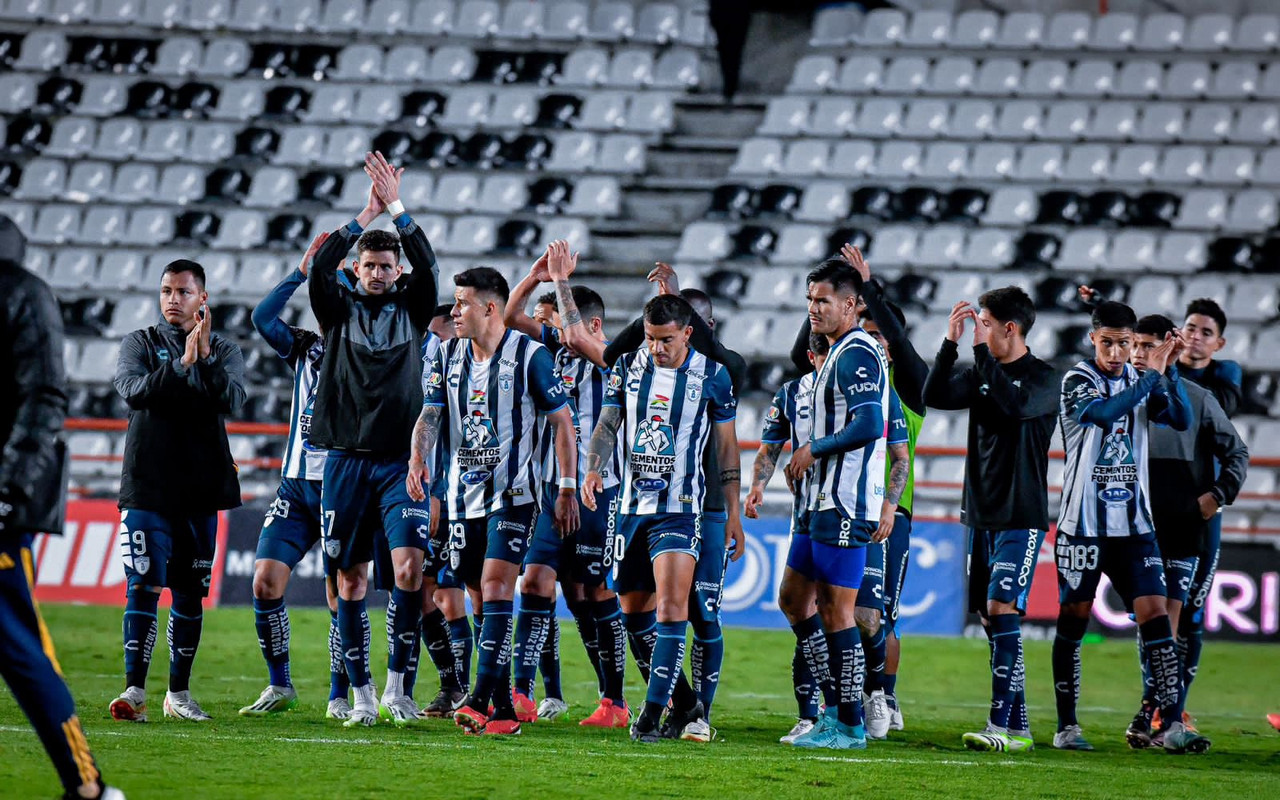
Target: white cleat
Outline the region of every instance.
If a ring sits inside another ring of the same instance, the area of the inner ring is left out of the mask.
[[[706,743],[710,742],[714,737],[714,730],[705,718],[700,717],[687,724],[681,733],[679,738],[684,741],[692,741]]]
[[[180,692],[166,692],[163,708],[164,716],[173,718],[198,722],[212,720],[211,716],[205,712],[191,696],[189,690]]]
[[[350,719],[352,710],[349,701],[344,697],[340,697],[329,700],[325,716],[327,719],[331,719],[343,721]]]
[[[1081,727],[1077,724],[1067,726],[1062,730],[1055,733],[1052,746],[1057,749],[1084,751],[1093,751],[1093,746],[1083,737]]]
[[[376,725],[378,721],[378,710],[376,706],[357,703],[351,710],[349,716],[343,723],[344,728],[371,727]]]
[[[109,711],[112,718],[119,721],[147,722],[146,705],[146,690],[139,687],[129,687],[109,705]]]
[[[886,738],[891,726],[891,716],[884,691],[876,690],[869,695],[863,695],[865,718],[865,727],[867,740],[882,740]]]
[[[297,691],[292,687],[268,685],[263,691],[256,702],[239,710],[240,716],[259,717],[279,713],[295,708],[297,704]]]
[[[790,731],[785,735],[779,739],[779,742],[785,744],[793,744],[796,738],[807,733],[814,728],[815,722],[808,719],[799,719]]]
[[[890,719],[891,719],[889,729],[892,731],[903,731],[905,728],[903,715],[900,707],[895,697],[887,696],[886,699],[889,703]]]
[[[380,718],[402,728],[417,724],[420,720],[420,710],[414,700],[405,694],[395,697],[383,697],[378,710]]]
[[[99,800],[126,800],[126,797],[121,790],[113,787],[104,786],[99,796]]]
[[[542,700],[537,709],[537,718],[541,721],[551,721],[562,715],[568,711],[569,706],[563,699],[548,697]]]

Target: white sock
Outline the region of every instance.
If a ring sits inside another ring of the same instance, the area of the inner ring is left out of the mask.
[[[353,693],[356,706],[372,707],[376,706],[376,699],[373,685],[371,683],[361,687],[353,687]]]
[[[404,694],[404,673],[391,671],[389,670],[387,674],[387,682],[383,694],[383,698],[398,698]]]

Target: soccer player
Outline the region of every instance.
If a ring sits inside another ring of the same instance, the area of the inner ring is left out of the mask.
[[[977,311],[966,300],[956,303],[950,316],[948,331],[924,386],[924,402],[930,407],[943,410],[970,409],[962,517],[970,531],[969,610],[981,616],[991,649],[992,699],[985,731],[963,735],[966,746],[977,750],[1021,751],[1033,748],[1026,708],[1020,618],[1025,611],[1038,554],[1048,527],[1047,456],[1058,404],[1058,380],[1051,366],[1032,355],[1025,340],[1035,321],[1034,304],[1022,289],[1012,286],[990,291],[979,297]],[[973,367],[956,371],[959,342],[969,321],[973,323]]]
[[[53,763],[68,798],[123,800],[124,794],[103,784],[33,594],[35,581],[31,546],[36,533],[60,534],[63,522],[66,449],[60,438],[68,403],[63,358],[63,327],[58,305],[48,285],[24,268],[26,239],[10,218],[0,215],[0,339],[0,478],[0,673],[34,728]],[[32,787],[18,787],[9,779],[10,790],[21,794]]]
[[[448,485],[446,497],[452,567],[458,578],[482,594],[483,619],[475,684],[463,705],[454,712],[455,722],[472,734],[520,734],[509,685],[514,588],[538,511],[537,453],[541,425],[537,415],[546,415],[554,431],[556,457],[562,476],[575,475],[577,459],[571,409],[562,384],[556,377],[552,357],[545,347],[523,334],[506,329],[503,319],[510,291],[504,278],[493,268],[476,267],[455,275],[454,320],[458,337],[443,344],[427,382],[427,395],[413,435],[407,487],[413,497],[423,497],[425,479],[432,477],[422,457],[438,444],[444,447]],[[553,501],[556,530],[564,536],[578,529],[578,508],[570,478],[564,477]]]
[[[793,746],[813,748],[866,749],[862,696],[865,662],[856,609],[867,561],[867,544],[884,542],[892,528],[880,522],[886,497],[896,506],[902,486],[885,491],[886,435],[892,411],[887,362],[879,344],[857,326],[862,280],[847,262],[829,258],[808,275],[808,315],[812,331],[827,338],[831,348],[826,361],[814,378],[811,439],[793,453],[785,473],[793,484],[803,479],[811,467],[803,518],[810,550],[793,552],[783,576],[814,583],[823,639],[818,643],[812,632],[797,631],[797,635],[814,643],[815,662],[820,662],[823,647],[830,665],[832,701],[814,728],[793,740]]]
[[[543,505],[525,563],[520,615],[516,627],[516,710],[522,721],[558,716],[566,707],[563,699],[548,695],[541,706],[534,710],[531,695],[534,674],[539,664],[539,648],[545,663],[548,649],[557,656],[547,619],[554,616],[556,577],[565,582],[565,593],[600,681],[601,699],[595,711],[579,723],[586,726],[627,728],[631,716],[623,694],[626,645],[626,633],[616,594],[605,585],[605,554],[611,515],[615,509],[620,470],[620,449],[605,469],[605,493],[596,510],[581,510],[579,531],[562,539],[555,531],[551,503],[561,478],[548,438],[543,439]],[[584,286],[569,287],[567,277],[577,265],[566,241],[553,242],[514,291],[506,310],[507,326],[538,338],[553,354],[557,374],[570,401],[575,426],[578,461],[573,484],[585,474],[587,446],[601,410],[608,373],[579,352],[572,343],[582,336],[597,350],[608,344],[603,330],[604,302],[597,293]],[[555,316],[566,328],[558,331],[546,324],[537,324],[523,313],[523,303],[534,286],[554,278],[562,312]]]
[[[1183,432],[1162,425],[1150,428],[1149,463],[1152,517],[1157,543],[1164,563],[1165,587],[1170,627],[1177,632],[1182,609],[1186,602],[1209,527],[1219,508],[1234,502],[1247,475],[1249,451],[1214,396],[1198,385],[1185,381],[1181,383],[1189,402],[1190,426]],[[1134,330],[1133,365],[1141,374],[1149,370],[1148,356],[1176,331],[1174,323],[1160,314],[1139,318]],[[1156,706],[1154,687],[1144,663],[1144,694],[1141,709],[1125,732],[1130,746],[1136,749],[1152,746],[1151,725]],[[1180,658],[1185,657],[1185,640],[1175,636]]]
[[[557,306],[555,292],[546,292],[538,297],[535,302],[532,321],[539,326],[544,326],[551,329],[557,329],[561,328]],[[520,288],[518,285],[512,292],[513,297],[517,296]],[[524,306],[520,302],[519,307],[522,314]],[[538,275],[545,271],[545,262],[543,268]],[[539,283],[546,282],[540,278]]]
[[[146,721],[145,684],[157,631],[157,608],[161,590],[167,586],[173,595],[167,628],[170,657],[169,687],[163,706],[165,715],[196,722],[211,719],[189,694],[189,679],[202,632],[203,599],[209,592],[216,543],[217,511],[240,506],[240,489],[225,430],[225,417],[239,411],[245,400],[243,354],[233,342],[213,333],[203,268],[194,261],[182,259],[169,263],[162,272],[160,302],[164,322],[129,334],[122,342],[114,385],[130,408],[119,503],[121,511],[120,543],[127,581],[123,629],[126,689],[109,707],[116,720]]]
[[[253,310],[252,321],[256,330],[295,371],[290,413],[290,429],[282,461],[282,478],[276,496],[266,514],[257,549],[253,584],[255,625],[268,672],[268,685],[254,703],[240,709],[241,716],[264,716],[297,707],[297,695],[290,676],[290,621],[283,597],[293,570],[321,537],[320,497],[326,451],[310,444],[310,427],[324,346],[322,335],[288,325],[279,316],[297,288],[307,280],[308,271],[319,247],[329,237],[326,232],[312,242],[297,269],[283,279]],[[329,636],[331,684],[326,717],[342,720],[349,718],[348,683],[339,642],[336,614],[336,591],[331,578],[325,578],[331,616]]]
[[[619,502],[620,516],[614,542],[614,589],[621,595],[624,614],[643,614],[656,596],[656,632],[644,709],[631,726],[632,739],[648,743],[660,739],[659,723],[681,671],[696,564],[701,554],[699,512],[707,492],[702,457],[714,424],[721,480],[728,517],[725,534],[741,542],[741,522],[738,516],[739,456],[734,422],[736,402],[726,369],[690,347],[692,308],[678,295],[664,294],[649,300],[644,309],[646,348],[624,356],[612,369],[602,410],[590,443],[588,471],[582,485],[582,501],[588,509],[595,510],[604,487],[603,472],[611,459],[620,433],[624,438],[625,459]]]
[[[376,725],[379,709],[368,671],[366,597],[369,564],[374,554],[373,524],[380,522],[389,545],[395,580],[388,608],[388,676],[381,703],[398,727],[416,723],[419,710],[404,692],[403,680],[421,618],[422,566],[428,539],[429,505],[406,494],[405,441],[409,438],[421,403],[421,343],[431,321],[436,299],[436,260],[429,241],[398,200],[402,170],[394,169],[379,153],[366,154],[365,169],[372,182],[367,205],[354,220],[331,234],[316,254],[308,282],[311,306],[325,336],[325,353],[317,386],[311,431],[311,444],[328,449],[321,498],[324,552],[337,572],[339,635],[355,702],[345,727]],[[338,278],[342,261],[354,243],[357,250],[352,288]],[[397,233],[365,229],[386,210],[392,215]],[[400,260],[402,248],[413,268],[406,278]]]
[[[1055,550],[1059,577],[1060,612],[1053,652],[1053,668],[1059,720],[1053,746],[1061,749],[1090,750],[1076,716],[1081,667],[1080,646],[1101,576],[1105,573],[1138,622],[1145,662],[1153,681],[1155,699],[1166,722],[1162,740],[1167,753],[1205,752],[1210,742],[1181,724],[1181,671],[1167,612],[1163,564],[1154,534],[1148,481],[1148,420],[1183,431],[1189,426],[1188,402],[1174,363],[1182,342],[1172,334],[1145,355],[1147,370],[1140,378],[1130,362],[1136,317],[1128,305],[1104,301],[1093,310],[1091,338],[1095,357],[1078,363],[1062,380],[1060,413],[1067,458]]]

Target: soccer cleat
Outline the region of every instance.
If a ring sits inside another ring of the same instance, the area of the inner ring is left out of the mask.
[[[124,793],[120,790],[113,787],[102,785],[98,796],[98,800],[126,800]],[[81,797],[77,791],[73,790],[69,790],[62,796],[63,800],[81,800]]]
[[[630,727],[630,737],[632,741],[644,744],[650,744],[657,743],[663,738],[656,726],[641,713]]]
[[[515,709],[517,720],[522,723],[535,723],[538,719],[538,711],[533,699],[529,696],[513,688],[512,693],[512,702]]]
[[[1131,749],[1138,750],[1146,749],[1153,746],[1151,727],[1145,714],[1139,713],[1134,718],[1125,731],[1125,738],[1128,745]]]
[[[875,690],[869,695],[863,695],[866,735],[868,739],[881,740],[886,738],[891,725],[891,716],[883,690]]]
[[[833,716],[824,720],[825,724],[816,727],[807,734],[796,738],[792,746],[803,748],[821,748],[843,750],[862,750],[867,748],[867,740],[864,725],[849,726],[841,723]]]
[[[890,723],[889,730],[896,731],[904,731],[904,718],[900,707],[894,695],[886,695],[886,702],[889,708],[890,714]]]
[[[465,692],[442,689],[436,696],[422,711],[420,715],[425,718],[442,718],[451,716],[466,700]]]
[[[485,727],[489,720],[488,715],[473,708],[464,701],[463,705],[454,712],[453,717],[455,724],[472,734],[479,734],[484,732]]]
[[[812,720],[801,718],[797,722],[789,732],[778,740],[780,743],[789,744],[793,744],[796,738],[805,734],[814,728],[815,722]]]
[[[521,731],[521,723],[519,720],[503,719],[490,719],[483,727],[481,731],[484,735],[520,735]]]
[[[630,709],[624,704],[620,706],[614,704],[610,698],[602,698],[596,710],[589,716],[579,722],[579,726],[607,728],[627,728],[630,723]],[[548,701],[544,700],[544,704]]]
[[[1011,730],[1008,734],[1010,745],[1009,752],[1023,752],[1035,750],[1034,741],[1031,735],[1030,731],[1021,731],[1015,732]]]
[[[1278,731],[1280,731],[1280,713],[1268,713],[1267,718],[1268,722]]]
[[[705,711],[700,701],[695,703],[693,707],[685,709],[671,708],[667,713],[665,719],[659,729],[660,738],[671,739],[679,739],[689,724],[705,716]]]
[[[119,721],[147,722],[145,695],[145,690],[138,687],[129,687],[109,705],[109,711],[112,718]]]
[[[376,725],[379,718],[377,706],[362,703],[357,700],[348,717],[343,723],[344,728],[368,727],[372,727]]]
[[[684,741],[690,741],[706,743],[710,742],[714,737],[714,730],[706,719],[700,717],[687,724],[681,733],[679,738]]]
[[[166,692],[163,708],[164,716],[172,718],[198,722],[212,720],[211,716],[206,713],[190,695],[190,691]]]
[[[835,708],[823,708],[822,712],[817,721],[807,732],[797,735],[791,742],[792,746],[807,747],[815,747],[826,746],[821,744],[810,744],[810,742],[818,742],[825,741],[828,736],[827,730],[837,724],[837,712]]]
[[[295,708],[298,702],[296,690],[292,687],[268,685],[263,691],[256,702],[239,710],[240,716],[255,717],[260,717],[283,712]]]
[[[419,709],[411,697],[404,695],[392,698],[383,697],[378,710],[381,719],[402,728],[417,724],[419,720]]]
[[[962,738],[964,745],[971,750],[983,752],[1024,752],[1034,749],[1034,744],[1030,736],[1020,736],[1011,734],[1006,731],[994,729],[989,725],[983,732],[977,732],[965,733]]]
[[[568,711],[569,706],[562,698],[547,697],[538,705],[537,712],[537,718],[541,720],[550,721],[554,720]]]
[[[1093,751],[1093,746],[1083,738],[1081,726],[1073,724],[1054,734],[1053,747],[1057,749],[1084,751]]]
[[[1211,742],[1197,732],[1189,729],[1182,722],[1176,722],[1168,726],[1159,735],[1160,744],[1166,753],[1178,755],[1187,754],[1199,755],[1205,752],[1211,747]]]
[[[328,719],[343,721],[350,719],[352,708],[346,697],[340,697],[329,700],[326,711],[325,716]]]

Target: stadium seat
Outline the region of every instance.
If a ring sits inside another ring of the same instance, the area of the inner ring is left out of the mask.
[[[945,11],[932,11],[923,10],[915,12],[901,39],[902,46],[937,48],[947,46],[953,20],[952,13]]]
[[[59,199],[67,180],[67,170],[63,162],[53,159],[36,158],[27,163],[22,173],[21,178],[13,196],[18,199]]]
[[[1239,51],[1264,52],[1275,50],[1280,44],[1280,18],[1274,14],[1257,13],[1243,15],[1239,20],[1233,38],[1233,49]]]
[[[223,161],[237,151],[237,139],[235,129],[229,125],[217,124],[202,124],[192,126],[186,158],[201,163],[215,163]]]
[[[1023,100],[1013,100],[1001,106],[995,125],[991,132],[993,138],[1020,141],[1036,138],[1040,132],[1043,109],[1038,102]]]
[[[122,290],[141,287],[141,279],[145,270],[145,259],[142,252],[113,248],[101,256],[98,279],[103,288]],[[125,298],[117,305],[112,325],[122,321],[122,310],[126,308],[131,299],[136,302],[142,298]],[[148,308],[154,309],[152,297],[146,297]]]
[[[1122,51],[1131,49],[1137,41],[1139,32],[1139,20],[1134,14],[1123,12],[1111,12],[1096,18],[1089,44],[1090,49],[1110,51]]]
[[[1069,232],[1063,240],[1061,249],[1054,268],[1068,270],[1097,270],[1107,264],[1109,239],[1107,234],[1100,230],[1083,229]]]
[[[590,17],[586,35],[590,38],[603,41],[619,41],[630,38],[634,32],[635,9],[632,4],[625,2],[601,2],[595,8]]]
[[[1114,81],[1112,92],[1116,97],[1133,98],[1144,98],[1161,94],[1164,80],[1164,68],[1159,62],[1137,59],[1124,61]]]
[[[1231,282],[1229,299],[1224,308],[1231,321],[1248,321],[1259,322],[1275,319],[1279,314],[1276,280],[1268,277],[1259,276],[1253,277],[1234,278]],[[1235,337],[1240,338],[1238,332]]]
[[[565,209],[565,213],[573,216],[588,217],[617,217],[621,212],[621,193],[617,180],[611,177],[587,177],[577,181],[573,188],[571,199]]]
[[[1180,210],[1184,204],[1183,199],[1167,191],[1149,191],[1140,195],[1130,204],[1124,196],[1117,193],[1098,193],[1091,203],[1090,217],[1102,221],[1108,221],[1117,226],[1129,223],[1142,227],[1170,228],[1174,226]],[[1106,204],[1114,205],[1117,201],[1107,199],[1111,195],[1116,195],[1121,198],[1125,208],[1116,212],[1111,212],[1106,209]],[[1219,193],[1219,203],[1225,202]]]
[[[903,108],[901,103],[895,100],[875,98],[863,102],[859,111],[856,128],[860,135],[873,138],[885,138],[894,136],[899,132]]]
[[[997,180],[1007,178],[1013,174],[1017,160],[1017,151],[1013,145],[1002,143],[988,143],[984,142],[974,145],[969,163],[968,175],[972,178],[982,180]]]
[[[1154,262],[1164,272],[1193,273],[1203,268],[1208,258],[1208,252],[1206,242],[1200,234],[1176,232],[1165,234],[1159,241]],[[1124,232],[1119,236],[1125,236]]]
[[[817,262],[826,256],[826,230],[817,225],[794,224],[783,227],[770,259],[772,263],[787,264],[809,264]]]
[[[1156,13],[1142,19],[1134,49],[1153,52],[1178,50],[1182,44],[1185,32],[1186,19],[1182,14]]]
[[[722,260],[729,255],[732,244],[728,229],[720,222],[692,222],[685,229],[675,256],[678,262],[714,262]]]
[[[898,57],[889,61],[881,82],[881,90],[887,94],[913,95],[919,92],[925,83],[929,73],[929,61],[919,57]]]
[[[85,345],[76,371],[83,380],[90,382],[108,382],[113,379],[119,356],[120,343],[116,341],[90,340]]]
[[[1149,145],[1126,145],[1117,149],[1111,168],[1111,176],[1114,181],[1125,182],[1145,182],[1150,180],[1155,176],[1159,157],[1158,149]]]
[[[452,45],[438,47],[432,54],[429,71],[430,80],[434,83],[458,83],[470,80],[475,72],[477,65],[477,56],[469,47]]]
[[[30,241],[40,244],[63,244],[77,237],[81,221],[81,211],[74,206],[60,205],[47,205],[41,207],[36,215],[34,226],[30,231]]]
[[[1271,103],[1248,104],[1238,110],[1231,135],[1231,140],[1238,143],[1251,144],[1269,144],[1275,141],[1280,134],[1280,111]]]
[[[1187,61],[1180,61],[1172,63],[1166,74],[1162,90],[1162,96],[1172,99],[1195,99],[1205,96],[1210,87],[1211,75],[1210,67],[1206,63]]]
[[[624,122],[624,130],[645,133],[656,133],[670,131],[674,123],[674,107],[671,97],[658,93],[646,93],[632,95]]]
[[[409,26],[411,18],[411,13],[409,0],[373,0],[368,9],[364,27],[368,30],[391,35],[398,34]]]
[[[1062,93],[1068,83],[1069,69],[1066,61],[1054,59],[1045,59],[1032,62],[1024,73],[1022,79],[1021,94],[1035,96],[1052,96]]]
[[[1001,26],[999,35],[993,43],[998,47],[1022,50],[1034,48],[1040,46],[1044,34],[1045,20],[1043,15],[1038,12],[1028,12],[1016,11],[1006,15]]]
[[[1022,147],[1015,170],[1015,177],[1024,180],[1047,180],[1057,178],[1062,173],[1063,155],[1063,150],[1061,146],[1052,144],[1036,144]]]
[[[586,130],[607,131],[620,129],[628,123],[627,104],[628,98],[626,94],[619,92],[601,92],[588,95],[583,103],[581,114],[577,122],[578,126]]]
[[[1244,62],[1228,62],[1218,65],[1213,74],[1213,79],[1207,93],[1210,98],[1229,100],[1241,100],[1251,97],[1258,91],[1261,77],[1258,65]]]
[[[1048,105],[1047,114],[1041,126],[1042,135],[1046,138],[1058,140],[1065,139],[1083,139],[1089,130],[1092,109],[1090,104],[1082,102],[1055,102]]]
[[[483,88],[463,88],[454,91],[449,95],[444,112],[441,116],[440,123],[443,127],[458,128],[472,128],[484,124],[487,118],[491,102],[491,92]]]
[[[1277,226],[1280,221],[1277,211],[1277,200],[1274,192],[1259,190],[1247,190],[1235,194],[1225,221],[1225,227],[1234,230],[1260,233]]]
[[[265,94],[258,80],[237,80],[224,85],[217,104],[209,116],[213,119],[235,122],[245,121],[258,116],[263,113],[265,106]]]
[[[950,95],[966,93],[972,88],[977,69],[973,59],[965,57],[947,56],[935,61],[927,79],[920,89],[921,93]]]
[[[948,267],[960,263],[965,250],[965,237],[964,230],[957,226],[938,225],[926,229],[920,237],[915,253],[914,264],[929,267]]]
[[[1228,105],[1213,103],[1193,105],[1182,136],[1185,141],[1200,143],[1217,143],[1229,138],[1233,116],[1233,110]]]
[[[66,62],[69,48],[66,38],[61,32],[54,30],[36,30],[29,33],[23,41],[20,53],[13,63],[15,69],[37,72],[44,72],[57,69]]]
[[[244,203],[247,207],[282,208],[290,206],[297,197],[297,177],[293,170],[280,167],[264,167],[255,174]]]
[[[826,91],[833,86],[838,72],[837,63],[835,57],[824,55],[808,55],[800,59],[795,68],[789,86],[789,91],[798,92],[821,92]],[[848,85],[840,88],[851,89]]]
[[[875,167],[875,173],[879,176],[890,178],[905,178],[914,176],[918,172],[923,155],[923,147],[916,142],[898,141],[889,141],[882,145],[879,150]]]
[[[884,62],[877,57],[859,55],[848,59],[842,64],[834,84],[828,79],[820,85],[809,88],[798,86],[794,91],[827,91],[836,89],[848,94],[859,94],[879,90],[884,73]]]
[[[97,126],[93,120],[80,117],[64,117],[55,124],[50,135],[48,143],[43,149],[44,154],[66,158],[75,158],[85,154],[92,148],[97,136]]]
[[[665,44],[679,37],[680,19],[680,10],[674,3],[650,2],[641,6],[632,37],[635,41],[657,44]]]
[[[224,250],[251,250],[266,243],[266,221],[261,213],[254,211],[231,209],[223,215],[216,237],[211,244],[212,249]]]
[[[508,89],[495,94],[487,123],[492,128],[523,128],[531,124],[537,119],[539,112],[539,99],[537,91],[532,89]]]
[[[1141,119],[1137,125],[1136,139],[1145,142],[1171,142],[1182,138],[1184,128],[1186,124],[1185,110],[1182,104],[1153,102],[1143,105]]]
[[[730,174],[748,174],[767,175],[781,170],[783,162],[783,150],[782,143],[775,139],[753,138],[744,142],[730,170]]]
[[[967,100],[958,102],[954,105],[948,128],[948,135],[952,138],[967,140],[986,139],[994,129],[996,114],[995,106],[988,100]]]
[[[1014,250],[1012,238],[1007,231],[992,229],[981,229],[971,233],[966,243],[962,262],[965,267],[977,269],[998,269],[1009,263],[1013,258]]]
[[[112,186],[114,176],[111,166],[107,163],[95,161],[77,161],[72,167],[65,189],[65,199],[80,203],[91,203],[113,195]],[[141,165],[126,164],[122,171],[127,167],[136,167],[142,169],[150,169],[154,184],[154,169]],[[34,162],[32,162],[24,176],[29,173]]]
[[[850,195],[846,186],[842,183],[830,181],[815,181],[805,188],[801,204],[794,214],[796,220],[812,222],[835,221],[848,216],[850,208]]]
[[[927,146],[918,171],[920,177],[933,180],[948,181],[967,174],[969,151],[966,146],[952,142],[939,142]]]
[[[809,43],[814,47],[840,46],[850,43],[860,28],[863,17],[861,10],[852,5],[837,4],[819,8],[814,16]]]
[[[581,38],[586,34],[589,15],[587,3],[574,0],[556,2],[549,6],[541,35],[548,40],[570,41]]]
[[[990,194],[984,190],[965,187],[961,187],[951,191],[946,197],[942,216],[944,220],[976,225],[986,213],[990,199]]]
[[[323,13],[314,26],[316,31],[331,33],[344,33],[360,29],[364,23],[365,3],[361,0],[326,0]]]
[[[913,263],[915,256],[917,234],[913,228],[902,226],[887,226],[878,231],[873,241],[868,255],[875,260],[876,265],[896,265]]]
[[[956,17],[951,30],[951,46],[955,48],[974,49],[987,49],[995,40],[999,31],[999,17],[993,12],[986,10],[967,10]]]
[[[950,110],[948,104],[941,100],[917,100],[907,104],[905,115],[901,121],[902,135],[913,138],[934,138],[945,134]]]
[[[1232,48],[1233,19],[1228,15],[1216,13],[1199,14],[1192,19],[1181,43],[1182,49],[1192,52],[1214,52]]]
[[[1080,12],[1064,11],[1056,14],[1050,19],[1041,46],[1047,49],[1058,50],[1080,50],[1085,48],[1090,39],[1093,21],[1089,14]]]
[[[1247,183],[1252,179],[1255,166],[1255,156],[1252,148],[1225,146],[1213,149],[1205,174],[1207,180],[1214,183],[1236,185]]]
[[[1083,183],[1106,180],[1109,176],[1112,154],[1110,148],[1104,145],[1078,145],[1069,149],[1066,161],[1062,169],[1062,176],[1065,181]]]
[[[974,92],[984,96],[1008,96],[1017,94],[1021,83],[1022,64],[1019,60],[1008,58],[992,58],[985,60],[979,68],[974,81]]]
[[[575,49],[566,57],[560,74],[556,76],[555,83],[567,87],[593,87],[603,83],[608,75],[609,67],[609,55],[604,49],[590,47],[581,47]]]
[[[354,44],[346,47],[338,55],[336,68],[333,75],[334,79],[350,81],[371,81],[381,76],[384,70],[383,51],[379,46],[368,44]]]
[[[48,278],[49,283],[53,288],[70,289],[81,289],[90,287],[96,282],[98,261],[93,252],[89,250],[73,248],[58,248]]]
[[[653,53],[645,49],[622,49],[614,53],[605,81],[608,86],[633,89],[648,85],[652,81],[653,69]]]
[[[860,30],[855,33],[854,41],[863,45],[878,47],[894,46],[900,43],[906,32],[907,26],[907,17],[902,11],[892,8],[877,8],[866,14]]]
[[[383,61],[382,79],[391,82],[415,82],[427,80],[432,60],[423,46],[412,44],[400,44],[391,48]]]
[[[1280,184],[1280,148],[1273,147],[1261,151],[1254,177],[1256,183],[1264,185],[1275,185]]]

